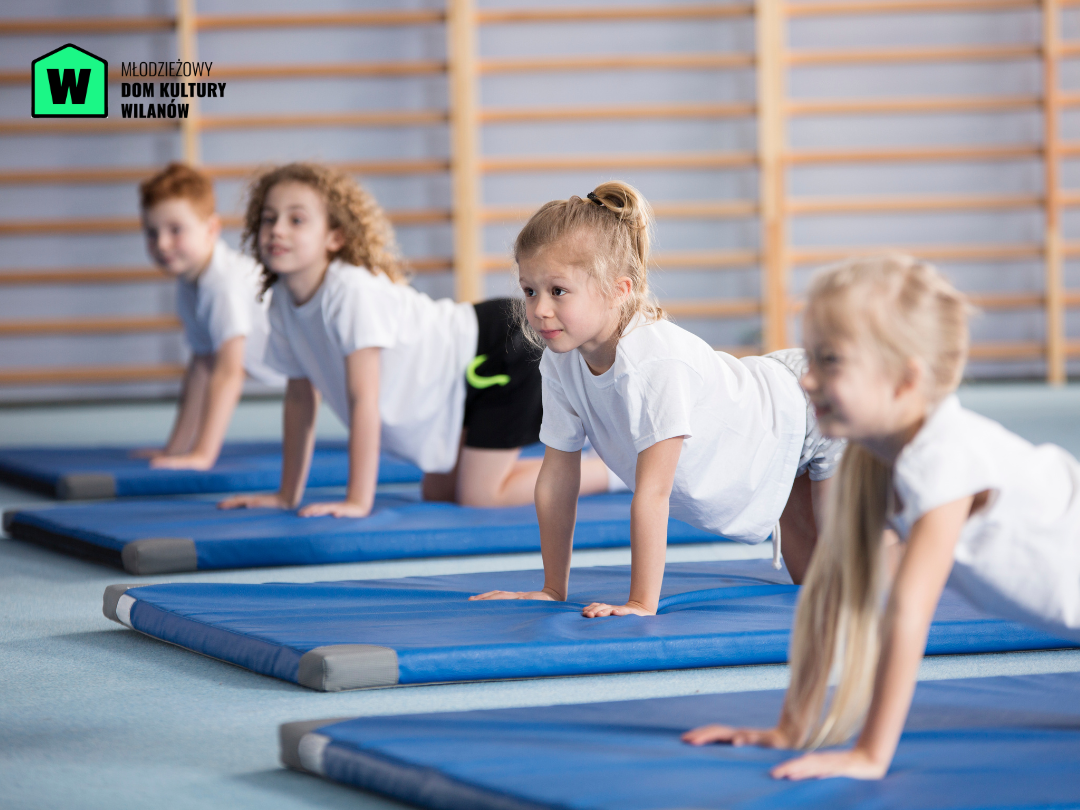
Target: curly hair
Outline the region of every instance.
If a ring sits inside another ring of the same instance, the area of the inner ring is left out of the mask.
[[[242,244],[258,257],[258,237],[266,198],[271,188],[280,183],[297,182],[310,186],[320,195],[326,206],[330,229],[340,230],[344,244],[331,257],[366,269],[373,274],[383,273],[395,282],[405,280],[407,274],[390,222],[375,198],[347,174],[327,166],[313,163],[291,163],[268,170],[255,179],[249,188]],[[264,263],[262,268],[263,294],[277,281],[277,274],[268,269]]]

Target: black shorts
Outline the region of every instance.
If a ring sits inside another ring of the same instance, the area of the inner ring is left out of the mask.
[[[513,449],[538,442],[542,418],[542,386],[539,368],[542,349],[527,343],[515,314],[514,301],[505,298],[485,301],[474,305],[479,327],[476,356],[466,371],[466,395],[464,420],[465,446],[486,449]]]

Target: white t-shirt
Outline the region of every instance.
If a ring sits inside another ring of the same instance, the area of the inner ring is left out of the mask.
[[[742,542],[757,543],[768,538],[789,497],[806,430],[806,400],[793,374],[777,360],[757,357],[739,359],[712,349],[706,342],[666,320],[644,325],[632,325],[619,341],[614,365],[600,376],[593,375],[578,350],[558,354],[545,349],[540,366],[543,377],[543,422],[539,439],[546,445],[569,453],[581,449],[587,437],[607,466],[631,489],[635,487],[637,455],[654,444],[677,435],[685,437],[670,499],[670,515],[705,530]]]
[[[435,300],[405,284],[396,284],[383,274],[375,275],[365,269],[334,260],[313,298],[297,307],[283,281],[276,282],[270,310],[271,334],[266,356],[267,362],[290,378],[306,378],[322,393],[328,404],[347,426],[350,418],[344,359],[358,349],[380,347],[380,389],[381,441],[383,449],[412,462],[426,472],[449,472],[456,464],[464,416],[466,365],[476,354],[478,330],[475,308],[469,303],[456,303],[448,299]]]
[[[963,408],[955,394],[942,401],[898,457],[894,467],[894,488],[898,503],[889,523],[905,541],[916,521],[934,508],[989,490],[988,503],[966,521],[961,532],[950,581],[975,604],[996,615],[1033,624],[1053,634],[1080,641],[1080,463],[1060,447],[1048,444],[1035,446],[991,420]]]
[[[193,283],[179,278],[177,285],[177,308],[190,349],[196,356],[216,353],[223,343],[236,336],[245,336],[244,367],[248,374],[261,382],[279,387],[284,385],[284,377],[264,364],[264,357],[269,328],[267,312],[269,293],[261,303],[257,298],[261,287],[260,268],[255,260],[230,248],[225,242],[219,240],[215,247],[209,265]]]

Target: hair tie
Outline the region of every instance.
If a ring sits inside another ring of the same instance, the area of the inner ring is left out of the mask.
[[[599,206],[604,207],[603,201],[593,192],[588,192],[587,198]]]

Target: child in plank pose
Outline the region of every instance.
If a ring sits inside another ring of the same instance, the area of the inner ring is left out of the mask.
[[[902,255],[858,260],[818,273],[811,286],[803,334],[812,361],[803,381],[827,435],[846,437],[850,442],[839,471],[825,529],[800,596],[791,643],[791,681],[777,727],[765,731],[710,725],[683,735],[692,744],[715,742],[809,749],[841,743],[861,727],[857,743],[850,750],[808,753],[773,768],[774,777],[800,779],[839,776],[877,780],[887,773],[908,712],[932,617],[947,579],[984,609],[1080,642],[1080,463],[1056,445],[1034,446],[990,420],[964,409],[955,395],[968,350],[967,306],[962,296],[930,266]],[[906,546],[890,585],[883,529],[892,527]],[[839,676],[832,700],[828,700],[830,675]]]
[[[141,451],[136,455],[150,456],[152,468],[208,470],[215,464],[243,387],[245,373],[266,384],[284,387],[284,378],[262,362],[268,331],[267,304],[259,302],[260,272],[256,261],[234,250],[220,239],[221,223],[216,213],[212,181],[204,174],[182,163],[173,163],[140,186],[142,224],[150,256],[162,271],[177,279],[177,308],[192,355],[183,379],[179,405],[172,432],[163,450]]]
[[[348,427],[350,467],[345,501],[306,505],[300,515],[368,516],[375,496],[380,445],[424,470],[423,497],[488,508],[531,503],[540,460],[519,458],[520,448],[538,439],[542,406],[537,358],[518,329],[510,301],[499,299],[474,304],[432,299],[404,283],[404,272],[389,221],[374,199],[348,176],[319,164],[290,164],[267,172],[253,184],[247,210],[244,238],[263,262],[264,289],[273,289],[267,362],[288,377],[285,401],[282,482],[277,494],[227,498],[221,507],[296,507],[303,495],[313,447],[315,423],[320,394]],[[607,469],[595,458],[575,472],[575,493],[604,491],[608,486]]]
[[[701,339],[667,321],[648,293],[650,209],[638,191],[622,182],[608,182],[586,196],[545,204],[517,237],[515,254],[528,324],[546,348],[542,360],[544,407],[541,440],[548,446],[535,492],[545,570],[543,590],[528,592],[488,592],[473,599],[567,599],[574,526],[579,454],[587,437],[609,468],[634,491],[631,512],[632,579],[629,600],[623,605],[591,604],[583,610],[586,617],[656,613],[663,576],[669,514],[703,529],[745,543],[759,543],[770,537],[780,518],[789,573],[799,583],[816,540],[815,507],[842,451],[842,443],[821,437],[797,378],[805,371],[805,356],[799,349],[740,360],[713,349]]]

